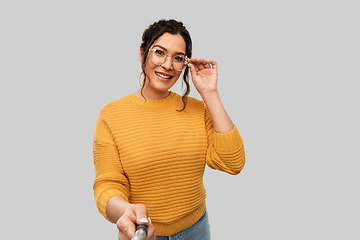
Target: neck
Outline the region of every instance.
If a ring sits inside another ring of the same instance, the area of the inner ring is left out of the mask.
[[[141,87],[137,92],[134,93],[137,97],[148,100],[156,100],[163,99],[169,96],[171,92],[172,91],[168,91],[170,90],[164,92],[162,91],[158,91],[154,92],[146,91],[146,88],[143,89],[143,91]]]

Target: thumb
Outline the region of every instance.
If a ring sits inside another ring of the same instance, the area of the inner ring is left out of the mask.
[[[148,218],[149,216],[149,212],[147,208],[143,205],[138,205],[138,208],[136,210],[136,222],[139,226],[141,224],[147,225],[149,222]]]
[[[194,79],[196,78],[197,74],[195,66],[191,63],[188,64],[190,70],[191,78]]]
[[[138,218],[137,223],[138,225],[141,224],[147,225],[149,222],[148,217],[141,216],[143,217]]]
[[[190,69],[191,73],[195,72],[195,66],[190,62],[189,61],[188,66]]]

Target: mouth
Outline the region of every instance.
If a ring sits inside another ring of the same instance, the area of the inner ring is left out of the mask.
[[[172,76],[164,73],[156,72],[155,70],[155,74],[161,78],[167,80],[171,79],[172,78],[174,77]]]

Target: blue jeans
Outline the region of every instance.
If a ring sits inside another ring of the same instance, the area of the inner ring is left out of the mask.
[[[192,226],[178,233],[171,236],[156,236],[156,240],[210,240],[210,228],[207,211],[205,210],[201,218]]]

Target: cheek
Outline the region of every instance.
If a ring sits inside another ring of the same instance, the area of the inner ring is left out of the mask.
[[[144,68],[145,75],[146,74],[149,78],[153,73],[154,75],[154,70],[155,66],[151,66],[153,65],[151,63],[147,63]]]
[[[176,73],[175,77],[174,75],[173,81],[174,83],[180,80],[181,73]]]
[[[148,56],[146,60],[145,67],[144,66],[145,73],[146,73],[151,70],[155,68],[157,66],[155,65],[150,61],[149,56]]]

